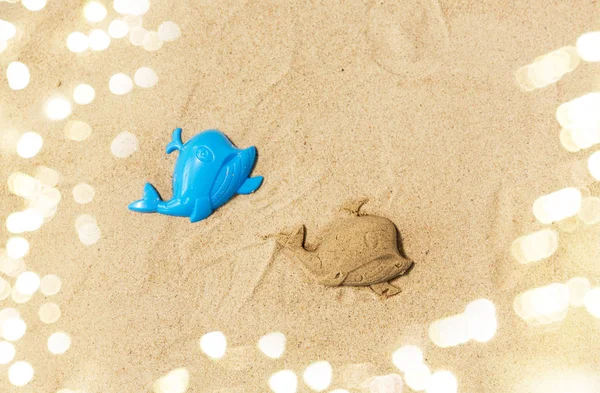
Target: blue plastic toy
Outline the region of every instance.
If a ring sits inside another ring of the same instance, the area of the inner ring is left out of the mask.
[[[173,197],[168,201],[163,201],[156,189],[149,183],[145,184],[143,198],[130,204],[129,209],[133,211],[145,213],[156,213],[175,216],[189,217],[191,222],[196,222],[206,218],[237,194],[249,194],[255,192],[261,185],[263,181],[263,176],[249,177],[256,160],[256,148],[252,146],[246,149],[237,149],[222,132],[215,130],[207,130],[200,133],[183,144],[181,138],[182,128],[176,128],[172,135],[172,140],[166,147],[167,155],[178,149],[179,153],[173,175]]]

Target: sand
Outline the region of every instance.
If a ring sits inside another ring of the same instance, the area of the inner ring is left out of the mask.
[[[0,56],[1,69],[17,58],[29,66],[32,81],[25,90],[14,92],[0,79],[0,129],[34,130],[45,138],[41,153],[29,160],[3,153],[0,160],[3,179],[16,170],[32,174],[38,164],[59,170],[62,198],[56,216],[39,230],[27,235],[31,245],[27,266],[41,275],[55,273],[63,279],[62,291],[51,299],[60,305],[63,315],[55,325],[41,325],[36,316],[41,294],[17,308],[28,323],[28,334],[17,343],[17,360],[27,360],[35,367],[34,381],[20,390],[7,384],[6,366],[0,366],[0,391],[53,392],[63,387],[87,393],[150,391],[155,380],[176,367],[190,370],[190,392],[268,392],[267,377],[285,367],[300,374],[312,362],[325,359],[333,365],[333,387],[353,388],[360,377],[395,372],[390,353],[405,343],[421,346],[431,370],[450,369],[458,378],[459,392],[564,393],[565,384],[583,393],[600,391],[598,323],[584,311],[575,310],[562,324],[541,328],[528,327],[512,310],[513,297],[526,289],[582,274],[598,285],[597,228],[561,234],[561,249],[550,261],[534,266],[519,266],[509,255],[511,241],[540,227],[531,214],[531,203],[539,196],[562,187],[589,185],[592,193],[600,191],[580,172],[587,153],[570,154],[560,147],[554,112],[559,104],[597,87],[593,65],[584,65],[557,84],[525,94],[515,85],[514,72],[540,55],[573,43],[581,33],[599,28],[596,2],[531,0],[519,2],[408,0],[394,2],[356,1],[153,1],[143,23],[150,29],[169,19],[179,24],[183,36],[152,53],[115,39],[107,50],[74,55],[63,44],[71,31],[91,29],[81,16],[80,1],[50,2],[41,12],[31,13],[18,4],[0,4],[0,16],[20,27],[18,41]],[[347,199],[368,196],[364,212],[389,218],[401,232],[405,254],[416,263],[409,275],[393,281],[403,292],[384,301],[368,289],[322,287],[292,259],[273,253],[274,243],[262,237],[305,223],[311,243]],[[174,127],[182,127],[184,140],[209,127],[224,130],[239,148],[256,145],[260,154],[254,174],[266,177],[256,194],[237,197],[201,223],[192,224],[184,218],[136,214],[125,207],[141,195],[144,182],[149,181],[167,198],[175,157],[163,153]],[[471,343],[451,349],[438,349],[427,339],[427,328],[433,320],[462,312],[467,302],[486,297],[497,305],[499,333],[487,344]],[[69,120],[83,120],[93,128],[90,137],[80,143],[64,138],[65,121],[48,121],[43,113],[43,102],[56,92],[68,95],[79,82],[96,88],[96,99],[87,106],[76,106]],[[157,86],[116,97],[107,87],[111,75],[122,72],[131,76],[140,67],[150,66],[160,78]],[[214,362],[200,352],[198,338],[211,331],[223,330],[230,346],[224,359]],[[278,330],[287,336],[287,349],[280,360],[268,359],[255,349],[259,337]],[[101,239],[90,247],[79,242],[74,222],[81,213],[95,216]],[[111,140],[125,130],[137,136],[140,149],[125,159],[111,155]],[[72,335],[70,351],[57,357],[46,350],[47,336],[61,329]],[[81,206],[72,199],[72,188],[80,182],[95,187],[94,201]],[[2,219],[22,207],[22,201],[2,187]],[[109,17],[98,25],[104,29],[116,14],[109,6]],[[300,392],[310,390],[300,381]]]

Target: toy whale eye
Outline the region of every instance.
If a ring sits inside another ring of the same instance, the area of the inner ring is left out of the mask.
[[[205,146],[201,146],[197,149],[196,154],[197,158],[202,162],[207,163],[212,162],[214,159],[214,155],[210,149]]]

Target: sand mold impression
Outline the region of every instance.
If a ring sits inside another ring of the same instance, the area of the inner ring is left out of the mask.
[[[412,261],[402,256],[399,251],[397,229],[391,221],[383,217],[360,214],[360,208],[367,202],[366,198],[347,203],[342,207],[349,215],[339,217],[326,229],[321,242],[317,247],[311,248],[305,246],[306,229],[303,224],[289,236],[282,235],[277,238],[284,251],[298,259],[317,279],[320,284],[327,286],[368,286],[379,295],[387,297],[398,294],[401,290],[388,282],[404,274],[413,265]]]

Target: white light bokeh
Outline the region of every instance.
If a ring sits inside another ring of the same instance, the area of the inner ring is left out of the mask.
[[[577,188],[569,187],[557,191],[538,198],[533,205],[533,214],[538,221],[543,224],[550,224],[577,215],[581,207],[582,198],[582,194]]]
[[[41,135],[32,131],[30,131],[23,134],[20,138],[17,145],[17,153],[20,157],[25,158],[31,158],[38,154],[41,149],[43,145],[43,139]]]
[[[0,341],[0,365],[5,365],[10,363],[14,359],[16,352],[14,345],[9,342],[5,341]]]
[[[78,84],[73,91],[73,99],[77,104],[82,105],[86,105],[90,103],[94,100],[95,96],[95,89],[91,86],[87,84]]]
[[[80,226],[77,231],[78,237],[81,243],[87,246],[90,246],[98,242],[101,236],[101,232],[99,226],[94,222],[89,222],[91,223],[86,223]]]
[[[64,132],[66,137],[69,139],[80,142],[85,140],[91,135],[92,129],[90,125],[85,122],[77,120],[73,120],[68,122],[65,126]]]
[[[30,11],[37,11],[41,10],[46,6],[47,2],[47,0],[21,0],[21,4],[27,9]]]
[[[25,238],[18,236],[13,236],[8,239],[6,245],[6,250],[8,257],[15,259],[23,258],[29,251],[30,247],[29,243]]]
[[[154,383],[153,388],[154,393],[184,393],[188,390],[190,377],[187,369],[183,368],[179,368],[169,372],[168,374],[160,378]]]
[[[158,83],[158,77],[156,73],[151,68],[147,67],[141,67],[135,72],[134,77],[135,84],[140,87],[145,88],[150,88],[154,86]]]
[[[587,292],[584,298],[583,302],[586,309],[590,314],[596,318],[600,319],[600,287],[596,287]]]
[[[15,289],[20,293],[26,295],[32,295],[38,290],[40,286],[41,280],[38,274],[31,271],[27,271],[20,274],[17,278],[15,285]]]
[[[111,40],[110,36],[104,31],[100,29],[95,29],[90,32],[88,39],[89,41],[89,46],[91,50],[98,51],[102,51],[108,48],[110,44]]]
[[[529,324],[538,325],[546,325],[563,320],[567,315],[570,302],[570,292],[567,285],[559,283],[555,283],[529,290],[517,296],[514,301],[513,307],[518,316]]]
[[[600,198],[596,197],[587,197],[582,200],[582,205],[580,210],[578,214],[578,218],[587,225],[592,225],[596,224],[600,222]]]
[[[314,391],[319,392],[323,391],[329,387],[332,381],[333,371],[330,363],[326,361],[319,361],[313,363],[306,368],[303,374],[303,379],[305,383],[308,387]]]
[[[470,339],[467,317],[463,314],[459,314],[437,320],[432,323],[428,330],[428,334],[431,341],[437,346],[441,348],[448,348],[467,343]]]
[[[401,376],[397,374],[389,374],[371,378],[368,385],[369,393],[402,393],[403,389],[403,381]]]
[[[137,28],[130,29],[129,36],[130,43],[135,46],[139,46],[143,45],[145,38],[148,33],[148,31],[142,27],[135,27]]]
[[[13,61],[8,65],[6,73],[7,78],[8,82],[10,88],[14,90],[21,90],[27,87],[30,81],[30,72],[28,67],[24,63]]]
[[[570,302],[571,306],[578,307],[582,307],[584,304],[584,299],[587,294],[591,289],[591,283],[587,278],[583,277],[575,277],[566,282],[566,286],[568,287],[570,296]]]
[[[126,24],[129,31],[130,31],[136,28],[144,26],[143,25],[143,20],[142,16],[136,15],[126,15],[123,19]]]
[[[8,370],[8,378],[10,383],[15,386],[20,387],[24,386],[31,382],[34,376],[34,370],[32,366],[28,362],[22,361],[18,361],[11,365]]]
[[[289,370],[281,370],[271,375],[269,379],[268,384],[271,390],[275,393],[296,393],[298,386],[298,379],[296,375],[293,371]]]
[[[131,78],[127,75],[123,73],[119,73],[112,75],[109,81],[109,88],[112,93],[118,95],[123,95],[128,93],[132,90],[133,86],[133,82]]]
[[[600,151],[596,151],[589,157],[588,162],[588,169],[591,175],[595,180],[600,181]]]
[[[26,323],[19,317],[11,317],[4,320],[0,323],[0,329],[2,333],[2,337],[6,340],[11,341],[17,341],[21,339],[25,335],[27,328]]]
[[[456,377],[449,371],[437,371],[431,375],[428,385],[426,389],[426,393],[457,393],[458,389],[458,383]]]
[[[86,51],[89,47],[89,41],[88,36],[80,32],[76,31],[69,34],[67,41],[67,47],[71,52],[76,53],[80,53]]]
[[[497,323],[496,310],[495,305],[489,299],[479,299],[470,303],[466,306],[464,314],[467,320],[467,328],[470,339],[483,343],[490,341],[495,335],[498,327]]]
[[[558,234],[553,230],[549,229],[545,229],[518,238],[511,244],[511,254],[521,264],[536,262],[546,259],[553,255],[556,251],[558,247]]]
[[[7,41],[3,40],[0,40],[0,54],[1,54],[8,48],[8,44]]]
[[[582,34],[577,40],[576,45],[578,54],[584,61],[589,62],[600,62],[600,31],[595,31]]]
[[[27,199],[34,199],[38,198],[41,194],[43,187],[41,182],[37,179],[33,177],[23,173],[19,172],[15,172],[10,174],[7,182],[9,191],[20,197]]]
[[[173,41],[177,39],[181,36],[181,31],[178,25],[171,21],[165,21],[159,26],[158,31],[159,38],[163,41]]]
[[[143,48],[147,51],[154,51],[158,50],[163,46],[163,42],[160,38],[157,32],[153,31],[150,31],[145,34],[144,39],[142,43]]]
[[[273,359],[277,359],[281,357],[285,351],[286,345],[286,338],[284,334],[280,332],[274,332],[266,335],[260,338],[258,342],[258,347],[261,352],[268,357]]]
[[[64,98],[60,97],[56,97],[47,101],[45,108],[46,116],[51,120],[57,121],[62,120],[66,118],[71,115],[72,111],[72,107],[70,102]]]
[[[113,155],[119,158],[124,158],[128,157],[135,152],[138,148],[138,141],[136,136],[130,132],[124,131],[117,135],[113,140],[111,144],[111,151]]]
[[[396,350],[392,355],[392,362],[400,371],[405,372],[410,368],[416,365],[422,364],[424,359],[422,350],[418,347],[413,345],[405,345]]]
[[[41,322],[47,324],[51,324],[57,322],[61,316],[61,309],[56,303],[48,302],[40,305],[38,312],[38,316]]]
[[[106,15],[107,15],[107,11],[103,4],[96,1],[91,1],[85,5],[84,10],[84,18],[90,22],[99,22],[105,19]]]
[[[115,39],[119,39],[124,37],[128,34],[129,30],[128,26],[126,22],[120,19],[114,19],[110,24],[108,28],[108,33],[111,37]]]
[[[12,289],[10,283],[4,279],[5,278],[0,277],[0,300],[3,300],[9,297]]]
[[[11,298],[14,303],[18,304],[22,304],[26,303],[30,301],[32,297],[32,295],[22,293],[17,290],[16,286],[12,288],[11,293]]]
[[[218,331],[213,331],[215,332],[210,332],[204,335],[200,338],[199,343],[200,348],[204,354],[213,359],[219,359],[223,358],[226,352],[227,348],[227,343],[226,336],[222,332]]]
[[[413,391],[418,392],[425,390],[429,382],[431,376],[431,372],[429,367],[426,364],[422,363],[413,366],[407,369],[404,376],[404,380],[407,386]]]
[[[95,195],[95,191],[93,187],[88,184],[84,183],[79,183],[74,186],[72,193],[74,200],[79,204],[86,204],[92,201]]]
[[[50,274],[43,277],[40,282],[40,291],[43,295],[47,297],[55,295],[59,292],[62,286],[62,282],[59,276],[54,274]]]
[[[66,333],[61,331],[52,334],[48,339],[47,345],[49,351],[53,354],[58,355],[63,354],[70,348],[71,344],[71,337]]]
[[[60,174],[55,170],[51,168],[43,166],[37,166],[35,173],[35,178],[41,183],[48,186],[53,187],[59,183],[60,179]]]
[[[16,27],[11,22],[1,19],[0,20],[0,41],[7,41],[13,38],[16,34]]]

